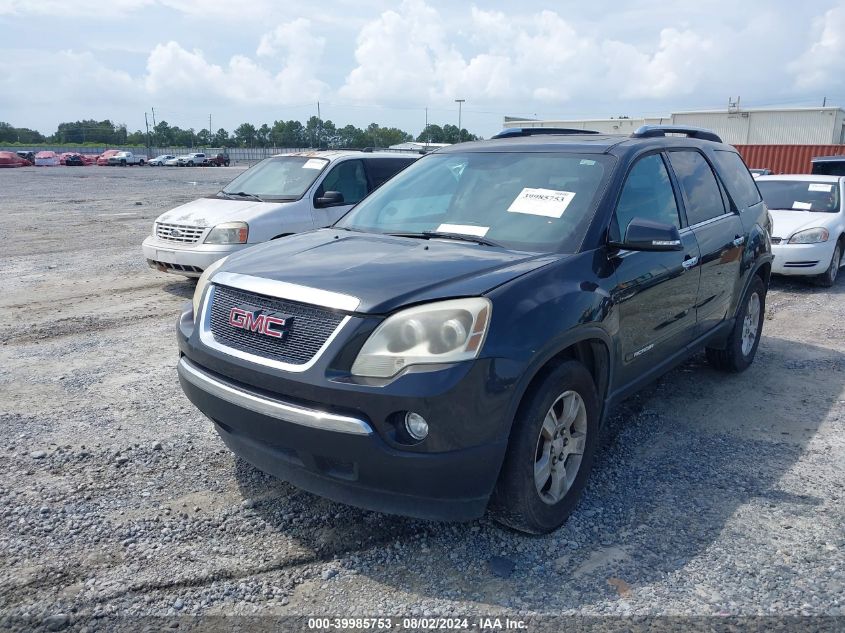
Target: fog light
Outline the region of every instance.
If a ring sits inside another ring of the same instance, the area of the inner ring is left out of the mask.
[[[405,427],[410,436],[416,440],[423,440],[427,435],[429,430],[426,420],[419,414],[412,412],[408,412],[405,416]]]

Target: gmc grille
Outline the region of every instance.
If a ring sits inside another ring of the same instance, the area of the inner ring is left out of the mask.
[[[310,361],[322,347],[343,320],[344,315],[321,307],[265,296],[224,286],[214,285],[210,304],[209,327],[216,342],[227,347],[275,361],[300,366]],[[229,316],[232,308],[264,310],[293,317],[291,324],[283,338],[276,338],[230,325]]]

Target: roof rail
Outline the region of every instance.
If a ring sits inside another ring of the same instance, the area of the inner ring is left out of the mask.
[[[642,125],[631,134],[631,138],[639,138],[662,137],[668,134],[683,134],[690,138],[701,140],[706,140],[719,143],[723,142],[721,138],[714,132],[710,130],[702,128],[671,125]]]
[[[567,135],[590,134],[599,134],[599,131],[590,130],[567,128],[535,127],[527,128],[506,128],[490,138],[494,139],[509,138],[522,136],[545,135]]]

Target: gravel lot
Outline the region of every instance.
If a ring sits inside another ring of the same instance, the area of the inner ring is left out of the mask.
[[[605,428],[601,453],[585,498],[569,522],[551,536],[529,537],[505,530],[486,519],[466,524],[436,524],[364,512],[317,498],[260,473],[228,452],[209,424],[183,397],[176,376],[175,318],[181,304],[191,297],[194,283],[147,269],[139,248],[155,217],[164,210],[216,190],[240,169],[86,168],[0,169],[5,236],[0,257],[0,519],[0,629],[114,630],[113,616],[122,616],[124,631],[135,616],[156,616],[157,627],[199,625],[186,615],[481,615],[836,615],[845,616],[845,281],[829,291],[803,283],[775,280],[769,294],[764,336],[754,366],[739,377],[715,373],[698,357],[624,404]]]

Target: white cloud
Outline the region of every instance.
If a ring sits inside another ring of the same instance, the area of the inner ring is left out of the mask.
[[[150,95],[220,98],[237,103],[279,105],[314,100],[327,90],[327,85],[316,77],[325,44],[324,38],[312,35],[309,21],[298,19],[291,23],[281,25],[261,38],[257,53],[268,65],[263,65],[244,55],[233,55],[225,67],[208,61],[201,50],[188,51],[175,41],[157,45],[148,56],[145,86]],[[276,71],[270,65],[280,69]]]
[[[359,32],[355,54],[357,65],[348,75],[339,94],[358,100],[434,99],[442,101],[471,94],[475,102],[507,99],[512,102],[525,99],[547,102],[563,102],[575,97],[592,96],[609,89],[626,98],[656,99],[692,93],[697,87],[702,76],[702,56],[711,54],[714,48],[711,41],[691,30],[663,29],[656,43],[645,47],[579,32],[576,26],[553,11],[543,10],[533,14],[511,15],[472,7],[468,31],[473,50],[465,56],[450,43],[449,26],[436,10],[421,0],[405,0],[398,11],[386,11]]]
[[[788,65],[788,71],[795,76],[794,80],[796,89],[818,89],[842,85],[842,76],[845,71],[845,5],[828,10],[825,14],[814,21],[819,38],[794,61]]]

